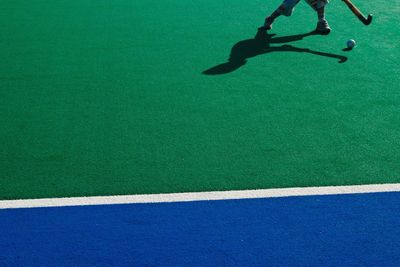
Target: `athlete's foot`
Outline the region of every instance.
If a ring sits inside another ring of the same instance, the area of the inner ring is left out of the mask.
[[[325,35],[329,34],[331,32],[331,28],[329,26],[328,22],[324,19],[322,20],[320,20],[317,25],[316,32],[320,34]]]
[[[264,27],[266,30],[271,30],[272,28],[273,19],[271,17],[267,17],[265,20]]]

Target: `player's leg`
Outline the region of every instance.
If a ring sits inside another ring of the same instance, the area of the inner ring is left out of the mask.
[[[324,6],[317,9],[318,17],[318,21],[316,31],[321,34],[329,34],[331,30],[327,21],[325,18],[325,8]]]
[[[272,25],[275,19],[279,17],[283,12],[284,8],[284,5],[282,4],[269,16],[265,19],[264,26],[266,30],[268,30],[272,29]]]
[[[331,30],[327,21],[325,17],[325,8],[326,6],[329,2],[329,0],[307,0],[308,4],[317,12],[318,17],[318,21],[316,29],[317,32],[321,34],[329,34]]]
[[[265,19],[265,21],[264,25],[265,29],[270,30],[275,19],[281,15],[287,16],[291,16],[293,12],[295,6],[297,5],[300,0],[284,0],[284,2],[269,16]]]

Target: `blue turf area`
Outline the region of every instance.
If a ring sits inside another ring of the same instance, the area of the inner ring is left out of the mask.
[[[400,266],[400,193],[379,193],[354,195],[301,197],[180,203],[146,204],[51,208],[0,210],[0,266],[28,265],[35,266],[204,266]]]

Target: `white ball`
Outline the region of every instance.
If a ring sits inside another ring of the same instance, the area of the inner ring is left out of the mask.
[[[356,41],[352,39],[351,39],[347,41],[347,47],[351,49],[355,47],[356,45]]]

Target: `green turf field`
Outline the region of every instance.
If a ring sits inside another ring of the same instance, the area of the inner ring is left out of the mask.
[[[332,0],[326,15],[334,31],[329,36],[307,35],[316,25],[316,14],[304,3],[300,3],[291,19],[283,17],[274,25],[273,36],[265,36],[262,43],[253,39],[266,14],[271,12],[281,1],[197,0],[190,1],[108,0],[14,0],[3,3],[0,9],[0,54],[0,143],[0,199],[195,191],[400,182],[400,67],[399,63],[400,25],[396,22],[400,9],[400,2],[394,1],[390,9],[386,1],[355,1],[360,8],[375,15],[373,24],[367,27],[360,23],[340,0]],[[357,39],[358,47],[352,51],[341,51],[349,38]],[[229,57],[236,59],[245,64],[227,64]]]

